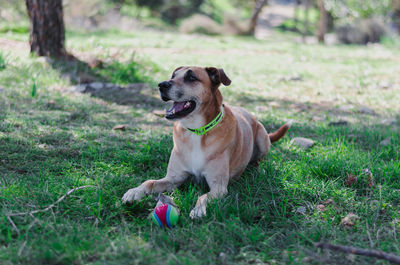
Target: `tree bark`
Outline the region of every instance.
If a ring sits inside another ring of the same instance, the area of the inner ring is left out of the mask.
[[[319,16],[320,14],[318,25],[318,29],[317,36],[318,40],[320,43],[324,43],[325,41],[325,36],[327,29],[327,21],[328,23],[327,16],[327,12],[325,8],[324,1],[325,0],[318,0]]]
[[[65,46],[65,32],[63,16],[62,0],[26,0],[27,9],[30,20],[30,40],[31,52],[39,56],[48,56],[57,57],[66,55]]]
[[[249,25],[249,29],[248,32],[253,35],[255,32],[255,30],[257,23],[259,15],[261,12],[264,5],[268,3],[268,0],[258,0],[256,3],[255,7],[252,14]]]
[[[392,17],[393,21],[397,27],[398,33],[399,35],[400,33],[400,0],[392,0],[391,5],[392,13]]]
[[[299,18],[298,14],[299,12],[299,5],[301,4],[301,0],[297,0],[295,1],[294,16],[294,21],[295,25],[294,26],[295,30],[299,32],[300,31],[298,26]]]
[[[309,17],[309,13],[310,1],[312,0],[303,0],[304,5],[305,5],[304,17],[303,28],[304,26],[302,33],[302,39],[303,43],[306,43],[306,36],[308,33]]]

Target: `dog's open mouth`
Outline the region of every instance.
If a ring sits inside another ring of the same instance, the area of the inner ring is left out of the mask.
[[[195,109],[196,105],[195,101],[185,101],[181,102],[173,102],[173,104],[171,108],[167,110],[166,111],[166,116],[164,116],[168,119],[172,119],[181,118],[186,116],[192,112]]]

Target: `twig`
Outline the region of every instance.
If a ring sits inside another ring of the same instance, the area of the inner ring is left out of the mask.
[[[348,246],[334,245],[329,243],[323,242],[319,242],[314,244],[314,246],[320,248],[324,249],[328,249],[342,252],[347,253],[355,254],[356,255],[360,255],[378,258],[379,259],[383,259],[395,264],[400,264],[400,256],[398,256],[394,255],[394,254],[376,250],[369,249],[355,248],[357,247]]]
[[[372,248],[374,247],[374,243],[373,243],[369,230],[369,226],[367,221],[366,225],[366,229],[367,227],[366,232],[369,239],[370,245],[371,249]]]
[[[22,252],[25,247],[27,243],[26,239],[20,248],[18,252],[18,257],[20,257],[22,253]]]
[[[32,215],[41,212],[45,212],[49,210],[55,206],[57,204],[64,200],[67,196],[76,191],[79,190],[87,188],[92,188],[97,186],[89,185],[85,185],[87,186],[83,186],[77,187],[68,191],[67,193],[62,196],[54,203],[43,209],[36,210],[28,212],[13,213],[7,214],[5,215],[9,218],[11,216],[15,216]],[[12,222],[11,220],[10,222]]]
[[[7,216],[8,221],[10,222],[13,228],[14,228],[18,235],[20,234],[20,232],[16,225],[15,224],[12,220],[10,216]]]

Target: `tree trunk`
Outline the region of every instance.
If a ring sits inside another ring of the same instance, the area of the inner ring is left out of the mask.
[[[301,2],[300,1],[302,0],[297,0],[295,1],[294,16],[294,25],[295,23],[294,27],[296,31],[300,32],[298,25],[299,19],[298,12],[299,14],[299,6]]]
[[[268,0],[258,0],[256,3],[254,10],[250,20],[248,32],[252,35],[255,33],[255,30],[257,23],[259,15],[261,12],[265,4],[267,4]]]
[[[66,55],[64,44],[65,44],[65,32],[63,18],[62,0],[26,0],[27,9],[30,20],[30,40],[31,52],[39,56],[51,56],[56,57]]]
[[[325,8],[324,1],[325,0],[318,0],[319,16],[320,14],[318,25],[318,30],[317,34],[318,40],[320,43],[324,43],[325,39],[325,35],[327,30],[327,21],[328,23],[327,16],[327,12]]]
[[[303,24],[302,38],[303,43],[306,43],[306,35],[308,34],[309,18],[309,14],[310,0],[303,0],[305,5],[304,21]]]
[[[392,0],[391,4],[392,16],[393,21],[397,27],[398,33],[399,35],[400,33],[400,0]]]

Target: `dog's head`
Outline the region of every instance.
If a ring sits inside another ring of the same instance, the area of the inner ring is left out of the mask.
[[[188,116],[188,115],[197,113],[211,106],[216,106],[219,110],[219,107],[222,103],[222,96],[218,89],[221,83],[227,86],[230,85],[231,81],[222,69],[218,69],[214,67],[208,67],[204,68],[200,67],[180,67],[175,69],[170,80],[162,82],[158,84],[161,98],[165,101],[173,100],[173,105],[170,109],[166,111],[166,119],[173,120],[181,119]]]

